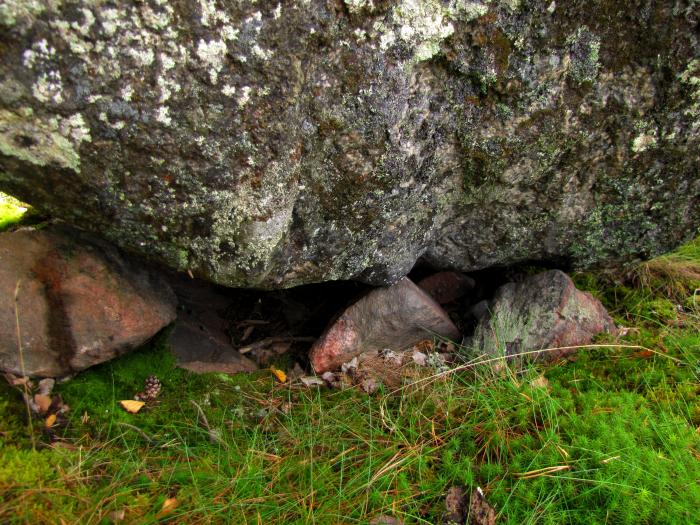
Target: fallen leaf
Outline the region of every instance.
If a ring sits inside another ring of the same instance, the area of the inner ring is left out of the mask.
[[[52,401],[51,397],[49,395],[39,394],[34,394],[34,401],[39,409],[40,413],[46,413],[51,405]]]
[[[163,503],[162,509],[161,510],[161,514],[167,514],[173,511],[178,506],[178,502],[176,498],[172,497],[174,498],[167,498]]]
[[[470,525],[495,525],[496,521],[496,513],[494,508],[486,501],[485,496],[481,488],[477,486],[477,489],[472,492],[469,510],[469,521]]]
[[[123,408],[128,412],[134,414],[138,413],[145,404],[146,403],[142,401],[128,400],[121,400],[120,403]]]
[[[45,423],[45,424],[47,428],[51,428],[56,422],[57,417],[56,414],[51,414],[46,418]]]
[[[324,380],[318,377],[314,376],[304,376],[306,377],[301,377],[300,380],[306,387],[317,386],[321,386],[325,385],[325,384]]]
[[[286,382],[287,377],[285,372],[276,368],[271,366],[270,370],[275,377],[282,383]]]
[[[84,412],[81,418],[81,421],[83,424],[87,424],[90,418],[90,417],[87,411],[84,411]]]
[[[467,507],[466,496],[462,487],[456,486],[451,486],[447,492],[445,500],[446,513],[445,517],[445,521],[449,523],[464,523],[467,512]]]

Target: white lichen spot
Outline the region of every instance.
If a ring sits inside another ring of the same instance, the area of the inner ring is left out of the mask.
[[[91,136],[90,129],[81,113],[77,113],[61,121],[59,129],[62,135],[72,140],[72,141],[77,147],[82,141],[91,142]]]
[[[155,117],[157,121],[169,127],[172,123],[172,120],[169,114],[169,108],[166,106],[160,106],[157,111]]]
[[[350,12],[351,13],[356,14],[360,12],[365,9],[371,12],[374,8],[373,0],[344,0],[344,2]]]
[[[165,54],[162,53],[158,56],[160,56],[160,61],[162,66],[165,71],[168,71],[174,68],[176,63],[174,59],[169,56]]]
[[[245,86],[241,88],[241,95],[237,101],[239,107],[243,107],[249,102],[252,89],[252,88],[248,86]]]
[[[354,34],[357,38],[363,40],[367,38],[367,33],[365,30],[358,28],[356,30],[355,28]]]
[[[257,44],[254,44],[251,50],[253,55],[262,60],[267,60],[273,56],[273,51],[264,49]]]
[[[655,146],[657,143],[657,139],[655,135],[649,134],[639,134],[633,141],[632,145],[632,149],[635,153],[639,153],[645,151],[650,148]]]
[[[236,92],[236,87],[228,84],[227,84],[222,87],[222,94],[228,97],[234,97],[234,96]]]
[[[52,102],[56,104],[63,102],[63,96],[62,94],[63,88],[60,71],[49,71],[46,73],[41,73],[32,87],[32,92],[35,98],[43,103]]]
[[[226,44],[221,40],[213,40],[208,42],[200,38],[197,49],[197,54],[199,58],[208,68],[209,77],[212,84],[216,84],[218,80],[218,75],[223,67],[224,60],[227,49]]]
[[[54,47],[48,44],[47,39],[41,39],[33,44],[31,49],[25,50],[23,54],[23,65],[28,68],[33,69],[37,61],[47,61],[52,59],[55,55],[56,51]]]
[[[279,2],[273,12],[273,18],[276,20],[280,18],[281,16],[282,6]]]
[[[106,36],[113,36],[116,32],[119,27],[118,18],[119,20],[119,12],[115,9],[111,8],[100,11],[101,20],[101,24],[104,32]]]
[[[127,101],[131,101],[134,92],[133,88],[130,84],[126,84],[121,90],[121,96],[123,100]]]
[[[84,21],[81,25],[77,22],[72,22],[71,27],[83,36],[88,36],[92,27],[95,22],[95,18],[92,12],[84,7],[80,9],[84,19]]]
[[[233,41],[238,38],[239,30],[234,28],[230,25],[224,25],[221,30],[221,34],[225,40],[229,41]]]
[[[153,63],[155,59],[155,55],[152,49],[138,49],[132,48],[127,51],[128,55],[135,61],[138,66],[143,67],[149,66]]]
[[[547,9],[548,13],[552,14],[555,12],[556,8],[556,2],[557,1],[553,0],[550,4]]]

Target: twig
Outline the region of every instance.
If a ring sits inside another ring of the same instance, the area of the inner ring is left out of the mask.
[[[210,439],[210,441],[217,443],[221,445],[228,450],[229,447],[227,442],[222,438],[218,429],[212,429],[208,421],[204,412],[200,406],[194,400],[190,400],[190,404],[194,405],[198,412],[198,418],[206,429]]]
[[[16,333],[19,356],[20,368],[22,377],[26,377],[21,335],[18,304],[18,298],[20,287],[21,279],[18,279],[16,285],[14,296],[14,306],[16,326]],[[36,451],[36,445],[34,436],[32,414],[30,403],[31,398],[27,380],[22,384],[24,392],[24,398],[27,411],[28,424],[30,433],[30,437],[32,444],[32,449]]]
[[[204,413],[201,407],[194,400],[190,400],[190,403],[195,406],[198,412],[198,415],[199,419],[206,429],[210,432],[212,430]]]
[[[241,355],[276,343],[291,342],[313,342],[317,339],[314,337],[292,337],[294,336],[287,337],[280,336],[276,337],[270,337],[243,347],[239,348],[238,351]]]
[[[128,423],[122,422],[117,422],[117,425],[128,428],[136,432],[146,440],[149,444],[153,445],[157,444],[157,441],[149,436],[141,429],[135,426]]]

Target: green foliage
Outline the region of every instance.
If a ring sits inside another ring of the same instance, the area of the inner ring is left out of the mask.
[[[28,206],[8,195],[0,192],[0,231],[3,231],[13,225],[20,221],[20,220],[27,211]]]
[[[495,370],[486,365],[468,367],[447,377],[426,378],[397,392],[382,391],[373,397],[354,390],[334,391],[279,384],[267,370],[252,375],[194,375],[175,367],[163,333],[146,348],[80,374],[57,389],[71,408],[67,425],[59,431],[60,441],[32,449],[23,405],[17,393],[4,386],[0,406],[0,523],[49,522],[111,523],[113,512],[124,511],[126,523],[154,523],[170,519],[179,523],[366,523],[379,514],[393,514],[408,523],[440,522],[446,489],[457,483],[470,490],[480,486],[499,513],[499,523],[619,523],[693,523],[700,501],[700,437],[695,429],[700,427],[700,319],[697,309],[679,307],[695,294],[689,273],[654,273],[655,285],[635,279],[618,286],[593,275],[576,275],[577,284],[601,298],[621,325],[633,328],[617,342],[611,336],[600,342],[619,346],[582,351],[564,363]],[[156,374],[164,385],[160,398],[135,415],[125,413],[117,401],[133,397],[149,374]],[[161,510],[165,499],[175,497],[180,504],[166,516]],[[35,422],[36,441],[48,443],[39,422]],[[697,255],[697,241],[676,253]],[[205,424],[194,402],[207,414]],[[668,287],[669,274],[677,283]]]

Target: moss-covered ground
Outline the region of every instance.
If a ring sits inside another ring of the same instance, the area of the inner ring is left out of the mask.
[[[195,375],[175,367],[167,347],[167,333],[156,338],[147,348],[87,371],[56,388],[70,408],[67,421],[52,441],[37,419],[30,428],[19,392],[0,385],[0,523],[308,523],[331,524],[368,523],[378,515],[392,515],[407,523],[440,523],[446,491],[452,486],[482,487],[502,523],[697,524],[700,494],[700,238],[670,255],[641,266],[620,285],[591,274],[576,275],[577,284],[600,297],[620,325],[630,328],[623,337],[599,339],[600,347],[584,349],[567,361],[496,372],[484,363],[395,392],[382,390],[371,396],[355,390],[332,390],[280,384],[268,370],[250,375]],[[163,381],[162,395],[136,415],[120,409],[118,400],[131,398],[151,373]],[[195,403],[205,413],[206,425]]]

